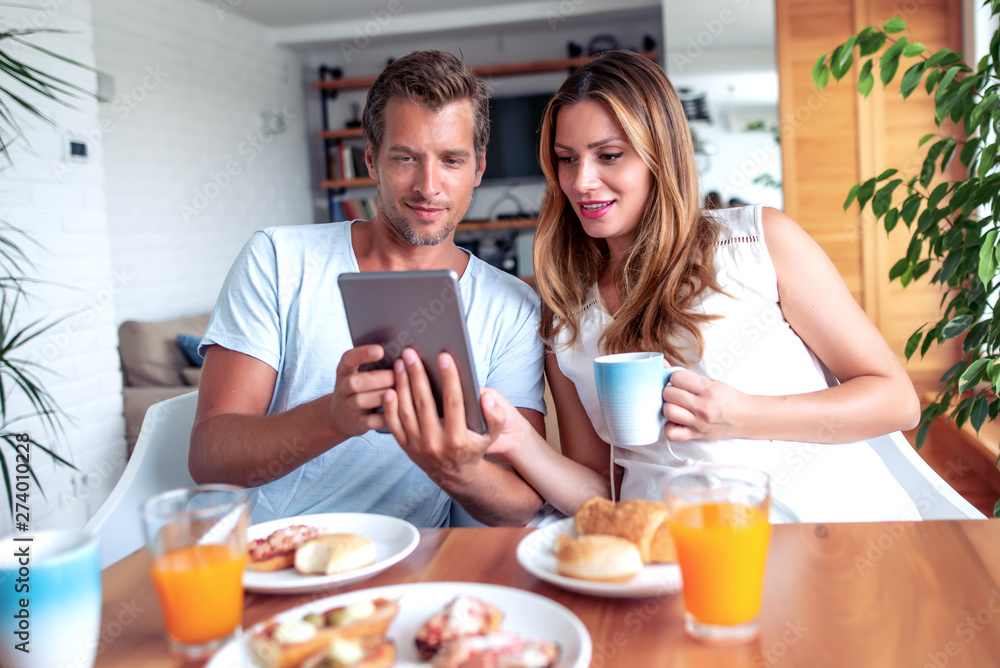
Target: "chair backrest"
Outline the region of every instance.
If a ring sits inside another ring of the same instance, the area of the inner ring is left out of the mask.
[[[922,518],[926,520],[941,519],[984,519],[985,516],[960,495],[925,462],[899,431],[867,441],[868,443],[882,459],[891,473],[913,500]]]
[[[100,540],[103,568],[121,559],[145,544],[139,511],[143,502],[154,494],[170,489],[191,486],[195,484],[188,470],[188,453],[198,394],[193,391],[153,405],[147,411],[133,452],[120,479],[109,496],[94,516],[84,525],[84,530],[99,536]]]

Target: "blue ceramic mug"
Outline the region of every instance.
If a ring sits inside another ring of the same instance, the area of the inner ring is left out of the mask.
[[[32,533],[16,534],[0,539],[0,664],[6,668],[91,668],[94,663],[99,639],[102,597],[100,555],[97,537],[78,531],[42,531]]]
[[[672,373],[683,367],[666,367],[663,353],[643,352],[611,354],[594,359],[595,380],[601,408],[613,446],[641,446],[655,443],[659,440],[665,421],[662,412],[663,401],[662,392]]]

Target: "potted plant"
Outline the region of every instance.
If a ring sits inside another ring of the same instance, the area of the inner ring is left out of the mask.
[[[917,436],[917,448],[925,441],[930,423],[946,414],[960,427],[968,422],[977,430],[1000,413],[1000,309],[995,309],[999,287],[1000,248],[997,244],[1000,216],[1000,173],[995,169],[999,144],[996,132],[1000,119],[1000,32],[993,32],[989,53],[973,68],[960,54],[946,48],[933,52],[902,34],[907,30],[904,20],[892,17],[881,28],[867,27],[816,61],[811,78],[821,90],[832,77],[838,81],[850,71],[856,55],[861,65],[857,90],[866,98],[874,87],[876,70],[884,87],[901,74],[899,93],[905,99],[920,88],[935,100],[935,122],[940,129],[919,139],[919,146],[928,145],[926,156],[916,175],[890,169],[851,188],[844,204],[845,211],[855,199],[862,210],[867,206],[888,232],[903,223],[911,233],[906,255],[894,264],[888,276],[906,286],[932,271],[930,281],[945,288],[940,320],[920,326],[909,338],[904,350],[907,359],[949,339],[963,337],[963,357],[943,374],[938,395],[923,410]],[[963,179],[946,179],[945,170],[954,159],[963,164]],[[1000,11],[1000,0],[990,0],[993,17]],[[993,512],[1000,517],[1000,501]]]
[[[23,243],[35,243],[24,232],[0,220],[0,475],[5,485],[6,499],[15,527],[27,525],[27,497],[29,477],[44,495],[44,489],[36,475],[31,456],[40,451],[57,463],[79,470],[51,447],[38,440],[38,434],[18,427],[29,418],[40,419],[51,437],[58,438],[63,432],[64,414],[43,384],[42,375],[52,372],[23,355],[25,345],[51,329],[63,319],[38,319],[23,325],[17,316],[19,304],[29,297],[26,287],[39,281],[31,276],[33,265],[23,249]],[[66,32],[53,29],[0,29],[0,157],[12,166],[11,149],[20,134],[19,113],[54,125],[52,119],[30,101],[38,96],[68,106],[73,99],[93,95],[89,91],[45,72],[18,57],[16,47],[27,48],[47,58],[89,69],[85,65],[59,55],[31,42],[29,38],[34,34]],[[13,414],[17,404],[28,407],[27,413]]]

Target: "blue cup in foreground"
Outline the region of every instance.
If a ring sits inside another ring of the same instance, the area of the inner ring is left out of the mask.
[[[99,639],[102,599],[100,555],[97,538],[86,533],[73,531],[43,531],[8,536],[0,540],[0,664],[5,668],[91,668],[94,663]]]
[[[662,412],[663,401],[662,392],[672,373],[683,367],[666,367],[663,353],[645,352],[636,352],[601,356],[594,360],[595,380],[601,408],[613,445],[620,446],[641,446],[655,443],[659,440],[665,421]]]

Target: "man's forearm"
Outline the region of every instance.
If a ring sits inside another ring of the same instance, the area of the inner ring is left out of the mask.
[[[277,415],[261,416],[222,414],[209,417],[197,423],[192,430],[188,469],[197,483],[226,483],[249,487],[256,487],[280,478],[344,440],[344,436],[336,434],[318,418],[316,402],[310,402]]]
[[[475,468],[470,477],[463,481],[445,480],[434,480],[476,520],[492,526],[501,526],[505,525],[522,526],[529,522],[542,507],[544,502],[537,492],[514,471],[508,467],[483,459]]]

